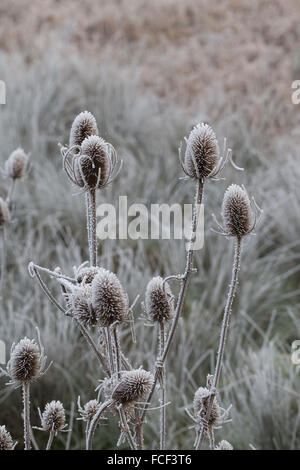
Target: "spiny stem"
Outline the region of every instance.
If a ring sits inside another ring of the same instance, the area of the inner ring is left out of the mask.
[[[110,399],[102,403],[102,404],[95,415],[94,416],[89,427],[87,441],[86,446],[86,450],[92,450],[92,444],[95,431],[96,428],[101,417],[101,415],[108,407],[112,405],[112,400]]]
[[[122,427],[126,435],[130,446],[132,450],[136,450],[138,448],[137,447],[136,443],[135,443],[131,433],[129,427],[126,416],[123,409],[122,405],[118,408],[121,424],[121,429]]]
[[[105,338],[106,338],[107,354],[109,359],[110,375],[113,375],[114,371],[114,365],[113,354],[112,341],[110,328],[109,326],[104,328]]]
[[[160,406],[161,404],[160,415],[160,450],[165,450],[166,432],[166,409],[165,405],[166,401],[166,395],[165,372],[165,368],[163,365],[161,372],[160,382],[161,392],[161,401]],[[162,321],[159,325],[160,331],[160,356],[164,350],[165,340],[165,331],[164,324]]]
[[[181,279],[181,288],[179,294],[175,312],[170,330],[167,341],[165,345],[163,353],[161,357],[159,366],[163,365],[169,352],[171,345],[178,323],[182,311],[192,269],[193,259],[193,251],[194,242],[198,221],[198,211],[200,210],[200,206],[202,202],[203,190],[204,184],[202,180],[197,180],[194,206],[193,210],[192,229],[187,255],[185,272]],[[147,398],[147,402],[142,413],[141,422],[143,422],[148,407],[151,401],[159,376],[159,367],[156,367],[153,386]]]
[[[1,242],[1,266],[0,285],[0,298],[2,295],[3,288],[4,284],[5,273],[6,265],[6,236],[5,227],[4,227],[0,230]]]
[[[47,443],[46,450],[50,450],[52,445],[53,440],[55,435],[55,431],[53,430],[51,430],[49,434],[49,438]]]
[[[119,337],[118,332],[117,325],[112,328],[113,332],[114,345],[115,353],[115,368],[117,375],[118,378],[120,378],[121,362],[121,351]]]
[[[31,434],[30,417],[30,397],[29,382],[24,382],[22,386],[23,390],[23,395],[24,417],[24,436],[25,450],[30,450],[31,446],[31,442],[30,438]]]
[[[219,381],[222,366],[227,336],[230,324],[231,314],[233,301],[238,281],[238,275],[240,267],[241,250],[242,246],[242,239],[237,237],[235,248],[234,258],[232,272],[232,276],[227,299],[225,307],[221,332],[218,350],[217,361],[211,388],[211,394],[208,402],[206,416],[206,421],[209,421],[211,411],[214,398],[215,397]],[[204,428],[202,427],[197,441],[196,450],[199,450],[203,441],[204,435]]]
[[[106,374],[110,376],[110,372],[107,367],[105,358],[99,350],[96,345],[89,333],[87,329],[80,323],[80,321],[75,318],[73,319],[80,330],[82,334],[91,348],[95,353],[101,366]]]
[[[87,216],[88,221],[87,223],[88,229],[90,260],[90,266],[97,266],[97,248],[96,225],[96,189],[91,189],[88,193],[88,199]]]

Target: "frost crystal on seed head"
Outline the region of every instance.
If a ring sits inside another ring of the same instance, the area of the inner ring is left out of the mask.
[[[13,151],[5,163],[5,174],[9,177],[13,179],[19,179],[25,176],[26,169],[28,162],[28,156],[24,151],[22,148],[18,148],[14,151]]]
[[[46,404],[42,417],[41,423],[42,427],[45,431],[52,431],[52,430],[56,432],[62,430],[65,426],[65,413],[63,405],[60,401],[52,401]]]
[[[216,446],[215,450],[233,450],[233,446],[227,441],[226,440],[223,440]]]
[[[204,179],[210,175],[217,165],[219,158],[219,148],[215,133],[209,125],[202,123],[194,127],[187,140],[187,143],[185,155],[185,169],[188,175],[192,178]]]
[[[252,214],[250,201],[246,191],[236,184],[232,184],[227,189],[224,195],[222,207],[222,213],[225,232],[231,236],[241,237],[248,234],[251,230],[252,218]]]
[[[112,398],[115,402],[126,405],[133,403],[146,396],[149,392],[154,382],[154,378],[152,374],[142,369],[138,369],[134,370],[128,371],[122,373],[120,382],[115,387],[112,394]]]
[[[92,305],[97,316],[97,319],[102,326],[108,326],[117,321],[120,322],[126,320],[127,308],[127,296],[126,296],[122,286],[116,275],[109,271],[99,267],[99,272],[92,281]]]
[[[98,129],[96,120],[94,116],[88,111],[84,111],[77,116],[73,122],[70,133],[70,140],[69,144],[71,148],[73,145],[81,145],[84,140],[88,137],[92,135],[98,135]]]
[[[85,326],[92,326],[97,324],[97,318],[94,310],[92,306],[91,301],[92,290],[90,285],[83,285],[71,293],[67,295],[67,299],[69,308],[73,317],[77,319]]]
[[[0,229],[4,227],[6,224],[10,223],[10,214],[7,203],[0,197]]]
[[[148,284],[146,289],[145,300],[145,305],[147,314],[150,320],[160,322],[169,321],[173,316],[173,298],[171,290],[167,282],[163,283],[163,279],[159,276],[153,278]]]
[[[74,174],[79,185],[83,187],[85,184],[91,189],[104,185],[107,180],[110,167],[110,162],[108,154],[109,150],[108,145],[102,138],[96,135],[92,135],[83,140],[81,147],[81,151],[82,155],[74,158]]]
[[[13,346],[7,368],[12,381],[12,382],[23,383],[29,382],[40,375],[42,364],[42,359],[40,351],[38,346],[34,340],[31,340],[25,337],[20,342]]]
[[[0,451],[3,450],[13,450],[14,446],[12,438],[10,434],[6,429],[5,425],[1,425],[3,426],[0,426]]]

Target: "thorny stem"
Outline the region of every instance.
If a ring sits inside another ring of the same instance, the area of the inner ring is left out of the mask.
[[[52,445],[53,440],[55,435],[55,431],[52,429],[49,434],[49,438],[47,443],[46,450],[50,450]]]
[[[97,266],[97,248],[96,225],[96,189],[91,189],[88,193],[88,199],[87,216],[88,220],[87,224],[88,228],[89,245],[90,259],[90,266]]]
[[[4,284],[5,273],[6,265],[6,236],[5,227],[4,227],[0,230],[1,242],[1,266],[0,285],[0,298],[2,295],[3,288]]]
[[[206,417],[206,421],[209,421],[211,411],[213,402],[215,396],[219,381],[222,365],[227,336],[229,328],[233,301],[235,295],[236,289],[238,282],[238,275],[240,267],[241,250],[242,246],[242,239],[237,237],[235,248],[234,259],[233,263],[232,276],[227,299],[225,307],[220,338],[218,350],[217,361],[211,388],[211,392],[208,403],[207,408]],[[203,441],[205,431],[202,426],[196,445],[196,450],[199,450]]]
[[[113,356],[112,341],[110,328],[109,326],[104,328],[104,332],[106,340],[107,350],[109,361],[110,375],[113,375],[114,371],[114,363]]]
[[[149,407],[159,376],[159,370],[164,363],[167,357],[178,323],[182,311],[187,290],[191,273],[193,272],[193,256],[194,252],[193,248],[198,222],[198,215],[202,201],[204,183],[201,179],[197,180],[193,213],[191,237],[190,236],[189,247],[187,254],[185,271],[181,279],[181,286],[179,294],[175,312],[170,330],[167,341],[165,345],[164,351],[156,368],[153,385],[148,397],[142,413],[140,426],[142,426],[147,409]]]
[[[165,373],[165,369],[163,365],[161,372],[160,382],[161,392],[161,400],[160,406],[161,404],[160,415],[160,450],[165,450],[166,432],[166,409],[165,405],[166,401],[166,394]],[[159,326],[160,330],[160,356],[164,350],[165,340],[165,331],[164,324],[162,321]]]
[[[110,372],[107,367],[105,358],[99,350],[96,345],[89,333],[87,329],[80,323],[80,321],[75,318],[74,319],[74,320],[76,324],[79,328],[82,334],[86,340],[87,342],[95,353],[101,366],[107,375],[110,375]]]
[[[9,208],[10,208],[10,207],[12,200],[13,193],[15,186],[15,181],[16,180],[12,179],[10,185],[7,196],[6,201],[7,204]]]
[[[29,382],[24,382],[22,386],[23,390],[23,395],[24,417],[24,436],[25,450],[30,450],[31,446],[31,442],[30,438],[31,434],[30,417],[30,397]]]
[[[94,433],[103,412],[113,403],[111,399],[110,399],[102,403],[102,404],[95,415],[94,416],[89,427],[87,441],[86,446],[86,450],[92,450],[92,445]]]
[[[122,405],[118,408],[121,424],[121,429],[123,428],[124,431],[127,437],[129,443],[132,450],[136,450],[137,448],[137,447],[131,434],[127,420]]]
[[[116,325],[111,329],[113,330],[113,334],[115,353],[115,367],[118,379],[119,377],[120,379],[121,363],[121,354],[119,338],[118,333],[117,325]]]

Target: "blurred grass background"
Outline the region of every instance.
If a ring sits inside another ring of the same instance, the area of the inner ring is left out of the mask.
[[[99,194],[98,201],[117,203],[119,195],[128,195],[128,203],[188,203],[193,199],[193,183],[179,180],[181,175],[177,155],[178,144],[196,122],[206,121],[215,128],[220,144],[226,136],[236,162],[246,170],[242,175],[229,167],[224,171],[225,181],[207,183],[205,195],[205,246],[195,257],[198,273],[193,277],[183,316],[168,363],[169,398],[172,402],[167,411],[169,448],[192,448],[194,435],[183,407],[190,406],[196,387],[205,384],[207,373],[212,373],[225,298],[231,270],[232,242],[212,233],[211,211],[219,215],[224,188],[232,182],[243,184],[264,210],[262,222],[244,248],[238,296],[235,300],[232,323],[220,390],[220,402],[225,409],[232,403],[232,422],[217,432],[217,440],[228,439],[237,449],[248,449],[250,443],[259,449],[297,449],[300,445],[299,368],[290,362],[291,341],[299,338],[300,201],[299,190],[299,111],[291,101],[291,82],[300,78],[299,38],[299,1],[257,1],[154,0],[150,3],[143,0],[84,1],[28,0],[2,0],[0,7],[1,22],[0,29],[0,77],[7,85],[7,104],[0,107],[0,166],[18,145],[31,153],[31,169],[27,179],[16,186],[13,222],[10,227],[6,287],[0,307],[0,336],[9,346],[25,334],[33,338],[38,324],[48,357],[55,362],[46,375],[32,387],[33,424],[38,425],[36,408],[53,399],[61,399],[68,411],[80,393],[83,402],[94,397],[99,378],[96,362],[73,325],[51,306],[26,271],[29,260],[52,269],[59,265],[67,273],[88,257],[85,228],[84,202],[62,173],[58,142],[67,143],[71,123],[76,114],[87,108],[96,116],[102,136],[113,144],[124,161],[123,170],[112,186]],[[100,264],[117,273],[131,300],[139,293],[143,301],[146,284],[154,274],[167,275],[182,272],[185,261],[184,243],[177,241],[108,241],[100,244]],[[136,366],[153,367],[156,333],[144,325],[140,304],[136,310],[138,345],[131,346],[129,333],[126,329],[123,336],[126,352]],[[19,390],[11,391],[0,378],[0,424],[6,424],[15,439],[22,445],[21,397]],[[95,448],[112,448],[117,438],[115,421],[111,421],[96,434]],[[147,418],[146,439],[148,448],[157,448],[158,411],[152,411]],[[84,432],[81,422],[75,422],[71,448],[84,447]],[[0,181],[0,195],[6,195],[7,181]],[[62,448],[67,438],[64,434],[54,445]]]

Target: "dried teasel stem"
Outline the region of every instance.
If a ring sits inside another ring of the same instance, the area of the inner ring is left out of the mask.
[[[22,385],[23,392],[23,396],[24,418],[24,436],[25,450],[30,450],[31,446],[31,438],[30,440],[31,435],[30,414],[30,387],[29,382],[24,382]]]
[[[46,451],[51,450],[52,445],[54,437],[55,437],[55,433],[54,429],[52,429],[49,434],[49,438],[46,446]]]
[[[233,301],[238,281],[238,275],[240,267],[240,263],[242,244],[242,237],[237,237],[236,241],[234,259],[233,263],[232,276],[227,299],[225,307],[221,332],[218,350],[217,361],[211,388],[211,393],[207,408],[206,417],[207,422],[210,417],[212,406],[218,385],[221,371],[225,348],[228,331],[229,330],[231,313]],[[200,431],[196,446],[196,450],[199,450],[202,444],[205,432],[204,427],[202,427],[201,431]]]
[[[86,450],[92,450],[92,443],[94,434],[102,414],[105,410],[113,404],[113,400],[109,399],[103,403],[102,404],[93,418],[90,424],[86,443]]]
[[[88,226],[88,230],[90,261],[90,266],[97,266],[97,248],[96,225],[96,189],[90,189],[87,194],[87,210]]]
[[[6,232],[5,227],[2,227],[2,229],[0,229],[1,245],[1,263],[0,286],[0,296],[1,298],[2,294],[4,283],[5,276],[6,262]]]
[[[165,372],[165,366],[163,365],[160,378],[161,396],[160,402],[161,407],[160,412],[160,450],[164,450],[166,443],[166,409],[165,405],[166,401],[166,395]],[[163,322],[159,323],[160,337],[160,355],[162,354],[164,349],[165,343],[165,326]]]
[[[156,368],[153,385],[148,396],[146,404],[142,413],[140,423],[138,426],[142,427],[145,416],[153,395],[160,373],[162,367],[165,362],[170,349],[183,307],[190,277],[193,271],[193,268],[194,240],[197,228],[199,211],[202,201],[204,181],[200,179],[196,179],[196,184],[195,201],[193,210],[192,229],[186,261],[186,266],[184,274],[180,278],[181,286],[172,323],[164,349],[161,357],[160,357]],[[141,433],[141,430],[137,431]]]

